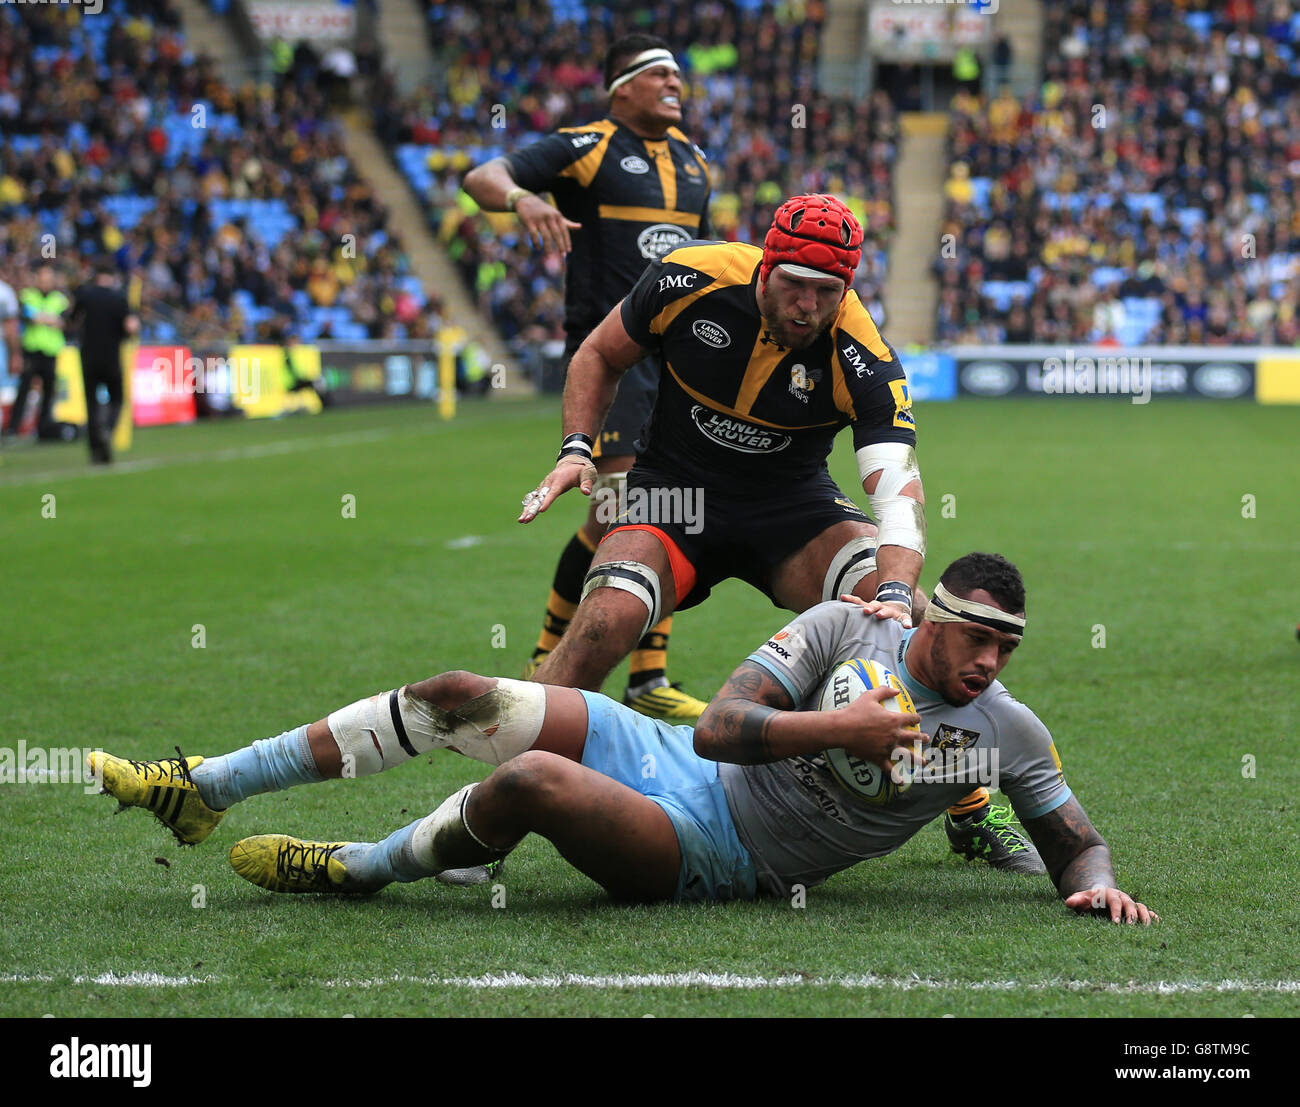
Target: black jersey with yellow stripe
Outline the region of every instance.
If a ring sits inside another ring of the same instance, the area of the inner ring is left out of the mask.
[[[663,371],[653,419],[641,442],[638,464],[680,475],[706,486],[743,477],[747,483],[796,482],[823,469],[837,431],[852,425],[855,449],[879,442],[917,443],[911,399],[902,365],[853,290],[846,295],[831,326],[806,348],[789,350],[768,337],[755,297],[762,250],[744,243],[694,242],[672,251],[648,268],[620,308],[627,334],[662,358]]]
[[[573,250],[568,260],[566,278],[566,330],[571,338],[583,338],[633,286],[649,262],[688,241],[710,235],[707,212],[710,184],[705,156],[674,126],[662,140],[644,139],[611,117],[584,126],[563,128],[506,158],[514,180],[534,192],[550,191],[561,214],[583,226],[572,234]]]

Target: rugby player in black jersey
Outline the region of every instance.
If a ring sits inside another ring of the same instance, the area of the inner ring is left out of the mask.
[[[643,437],[619,516],[596,552],[570,632],[537,671],[536,680],[596,691],[646,627],[672,611],[702,603],[715,583],[734,577],[747,581],[779,605],[797,613],[846,593],[879,604],[878,614],[911,626],[913,595],[925,552],[924,494],[915,452],[915,423],[905,373],[850,284],[860,259],[863,231],[851,212],[833,196],[795,196],[779,208],[762,249],[742,243],[692,242],[651,263],[630,294],[608,314],[573,358],[565,394],[564,437],[555,469],[525,499],[520,521],[528,523],[570,487],[591,496],[596,475],[591,459],[594,434],[626,368],[652,352],[661,362],[662,378],[651,422]],[[1042,872],[1042,859],[1000,808],[979,788],[951,810],[945,824],[954,850],[1011,871]],[[859,471],[875,523],[836,486],[825,467],[835,433],[851,425]]]
[[[677,63],[662,38],[635,33],[615,41],[606,58],[605,83],[611,97],[608,117],[586,125],[562,128],[541,141],[472,170],[463,181],[466,190],[485,210],[515,211],[526,234],[540,249],[568,256],[565,302],[566,361],[615,304],[629,292],[649,262],[689,240],[708,237],[709,175],[704,155],[680,132],[682,84]],[[592,428],[597,492],[605,488],[616,502],[634,458],[632,446],[652,407],[658,382],[658,366],[647,360],[628,367],[602,424]],[[647,627],[632,653],[626,703],[645,714],[679,723],[694,722],[706,705],[667,681],[666,657],[671,615]],[[594,550],[608,524],[599,495],[558,561],[540,639],[523,675],[530,676],[559,641],[575,611]],[[554,205],[535,193],[550,191]]]

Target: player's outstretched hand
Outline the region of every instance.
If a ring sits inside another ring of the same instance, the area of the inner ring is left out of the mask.
[[[1117,888],[1098,887],[1092,889],[1078,891],[1065,899],[1065,905],[1081,914],[1087,913],[1099,917],[1108,917],[1112,923],[1133,924],[1137,922],[1147,925],[1160,920],[1159,915]]]
[[[913,624],[910,610],[897,603],[883,603],[873,600],[869,601],[852,594],[842,594],[839,599],[854,604],[862,608],[865,614],[871,615],[880,620],[893,619],[898,621],[906,628],[910,628]]]
[[[916,768],[920,768],[921,746],[929,741],[929,736],[911,728],[920,725],[920,716],[910,712],[899,712],[883,706],[884,702],[898,695],[897,689],[882,687],[868,690],[846,707],[831,713],[847,732],[841,744],[847,752],[888,770],[896,759],[906,761]]]
[[[516,203],[515,212],[531,243],[547,253],[565,255],[573,249],[569,231],[579,229],[583,225],[565,218],[555,207],[536,196],[524,196]]]
[[[598,472],[592,462],[570,456],[562,459],[538,487],[527,494],[522,501],[522,510],[517,522],[528,523],[540,513],[546,510],[557,497],[573,487],[579,487],[583,495],[590,496]]]

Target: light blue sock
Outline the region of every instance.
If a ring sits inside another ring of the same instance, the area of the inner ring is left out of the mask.
[[[296,784],[318,782],[325,779],[316,766],[307,737],[308,726],[304,725],[275,737],[257,741],[230,754],[206,759],[189,773],[204,803],[216,810],[224,809],[253,795],[286,789]]]
[[[422,817],[391,834],[379,843],[353,843],[338,852],[337,858],[347,868],[349,884],[355,880],[361,884],[376,889],[393,882],[410,882],[434,876],[438,871],[417,860],[413,853],[411,843],[416,828],[424,821]]]

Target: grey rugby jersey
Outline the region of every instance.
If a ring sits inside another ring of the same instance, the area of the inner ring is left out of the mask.
[[[719,764],[720,775],[739,836],[753,858],[762,892],[786,896],[793,884],[814,885],[861,860],[887,855],[983,782],[1006,793],[1021,820],[1043,816],[1071,798],[1049,732],[1032,711],[995,681],[966,707],[953,707],[916,681],[906,669],[905,653],[910,636],[896,620],[879,621],[852,604],[832,600],[805,611],[748,658],[777,677],[801,710],[815,710],[833,669],[844,661],[856,658],[875,660],[895,672],[911,694],[933,749],[940,751],[934,766],[901,792],[887,786],[877,803],[861,798],[839,782],[821,754],[756,765]]]

